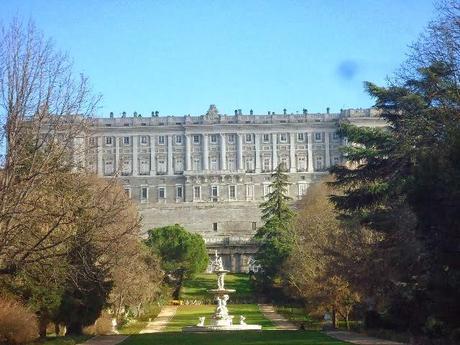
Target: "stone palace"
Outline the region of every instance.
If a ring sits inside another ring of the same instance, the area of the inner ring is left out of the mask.
[[[190,231],[200,233],[204,238],[211,255],[217,247],[227,267],[236,272],[248,270],[253,256],[257,249],[251,239],[261,224],[259,205],[269,192],[270,174],[279,164],[283,164],[289,173],[290,180],[289,195],[294,199],[300,199],[307,191],[310,184],[325,174],[330,166],[343,162],[340,147],[347,143],[336,134],[338,122],[345,121],[361,126],[385,126],[376,109],[349,109],[336,113],[308,113],[305,109],[299,114],[288,114],[285,109],[280,115],[269,111],[267,115],[243,114],[241,110],[235,110],[234,115],[220,114],[215,105],[211,105],[206,114],[199,116],[161,116],[155,111],[148,117],[135,114],[128,118],[124,112],[120,117],[96,118],[91,135],[88,139],[86,165],[100,176],[118,176],[130,197],[137,201],[143,218],[143,230],[178,223]]]

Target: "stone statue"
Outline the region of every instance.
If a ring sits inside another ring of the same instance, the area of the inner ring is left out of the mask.
[[[246,318],[242,315],[240,315],[240,325],[247,325],[245,321]]]
[[[215,258],[213,262],[213,267],[214,271],[220,271],[224,270],[223,265],[222,258],[218,256],[217,250],[215,250]]]
[[[200,327],[204,327],[205,317],[199,317],[199,322],[196,326]]]
[[[224,286],[224,274],[220,274],[218,277],[217,283],[218,287],[219,290],[223,290],[225,289]]]
[[[216,311],[216,315],[217,315],[222,318],[226,318],[228,315],[227,302],[229,298],[229,296],[228,295],[224,295],[221,297],[218,296],[217,299],[216,297],[218,304]]]

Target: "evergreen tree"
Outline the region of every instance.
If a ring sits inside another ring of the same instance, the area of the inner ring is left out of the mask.
[[[287,194],[287,190],[289,183],[287,174],[284,169],[281,163],[271,175],[272,181],[270,185],[270,192],[267,196],[267,200],[260,205],[262,212],[262,218],[264,225],[258,229],[255,237],[259,244],[259,249],[257,258],[264,271],[263,278],[272,283],[276,280],[281,266],[288,255],[290,250],[289,227],[291,221],[294,216],[294,212],[290,208],[288,203],[291,199]]]

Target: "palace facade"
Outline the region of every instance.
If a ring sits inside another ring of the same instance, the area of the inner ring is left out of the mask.
[[[148,118],[140,115],[115,117],[94,119],[93,131],[87,142],[86,165],[100,176],[109,177],[118,176],[130,197],[137,201],[143,218],[143,227],[145,231],[151,228],[178,223],[190,231],[200,233],[204,238],[210,252],[218,248],[227,266],[236,271],[248,271],[251,258],[257,249],[251,239],[261,224],[259,205],[270,191],[270,175],[279,164],[283,164],[290,176],[289,195],[294,199],[300,199],[308,190],[309,185],[325,174],[330,166],[344,162],[340,149],[346,142],[335,133],[339,121],[347,121],[362,126],[385,126],[375,109],[350,109],[335,113],[310,114],[304,109],[301,114],[288,114],[285,109],[281,115],[269,111],[267,115],[243,114],[241,110],[236,110],[234,115],[221,115],[213,104],[206,114],[199,116],[158,116],[158,112],[153,112]]]

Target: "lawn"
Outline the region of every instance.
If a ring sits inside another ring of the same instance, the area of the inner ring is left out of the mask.
[[[180,306],[175,316],[168,325],[166,329],[167,332],[181,331],[183,327],[194,325],[198,324],[198,319],[201,315],[206,317],[205,324],[208,324],[211,316],[215,310],[215,305],[206,305],[194,306],[190,305],[188,306]],[[258,324],[262,325],[263,329],[274,329],[273,325],[269,320],[265,319],[259,310],[258,306],[254,304],[228,304],[229,314],[234,315],[234,322],[239,323],[239,315],[245,315],[247,324]]]
[[[33,345],[70,345],[81,344],[92,337],[93,336],[82,335],[80,336],[64,336],[52,337],[48,337],[44,340],[40,340],[36,342],[33,343]]]
[[[180,299],[185,300],[195,300],[206,301],[210,303],[212,302],[212,295],[207,292],[207,290],[217,288],[217,279],[215,274],[198,274],[194,278],[184,281],[182,288],[181,287]],[[247,301],[249,302],[254,300],[254,292],[248,274],[227,274],[225,277],[225,287],[229,289],[234,289],[237,291],[230,295],[230,300],[241,302]]]
[[[345,345],[345,343],[329,337],[317,331],[280,331],[268,330],[263,332],[249,331],[215,333],[202,333],[200,334],[194,333],[171,332],[150,334],[133,335],[120,344],[123,345],[217,345],[310,345]]]

